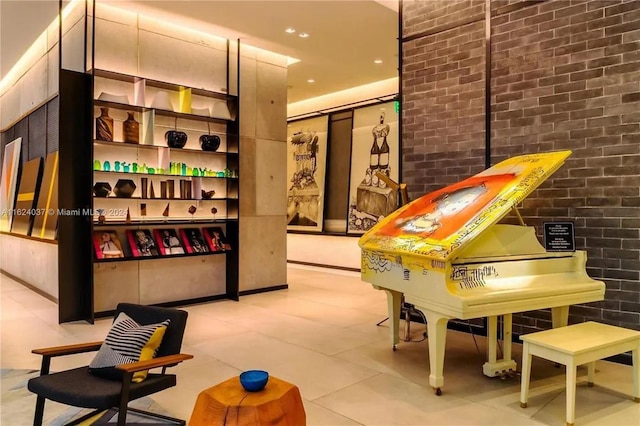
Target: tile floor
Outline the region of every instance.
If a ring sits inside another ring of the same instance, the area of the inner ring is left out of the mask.
[[[564,371],[543,360],[534,360],[529,408],[519,408],[519,376],[504,380],[486,378],[481,371],[484,360],[485,340],[478,336],[479,353],[470,334],[448,331],[443,396],[436,397],[428,384],[428,342],[402,343],[396,353],[390,349],[387,327],[375,324],[386,316],[386,302],[384,294],[361,281],[358,274],[290,266],[288,290],[242,297],[240,302],[224,301],[188,307],[189,317],[183,350],[196,356],[178,367],[178,386],[153,396],[154,400],[172,415],[188,419],[199,391],[248,369],[266,369],[273,375],[298,385],[303,395],[308,425],[563,425],[565,417]],[[39,369],[40,358],[29,353],[33,348],[103,339],[109,327],[111,319],[98,320],[94,326],[84,323],[57,324],[57,306],[0,273],[1,337],[1,369]],[[596,387],[586,388],[586,369],[580,369],[576,408],[576,425],[640,425],[640,405],[631,400],[631,367],[602,361],[597,364]],[[24,400],[21,405],[0,401],[1,424],[11,426],[29,425],[32,421],[33,401]],[[53,370],[87,364],[93,355],[83,354],[53,360]],[[48,401],[44,419],[52,419],[66,408]],[[414,340],[422,338],[423,326],[413,324]],[[514,358],[520,363],[520,346],[516,344]],[[12,386],[11,378],[4,378],[1,386]]]

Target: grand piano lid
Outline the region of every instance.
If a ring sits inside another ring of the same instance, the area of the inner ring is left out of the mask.
[[[454,259],[458,253],[491,226],[499,221],[560,167],[571,154],[571,150],[518,156],[508,159],[470,178],[423,196],[397,210],[380,222],[360,238],[359,244],[362,249],[390,253],[397,255],[404,254],[428,258],[437,261],[448,261]]]

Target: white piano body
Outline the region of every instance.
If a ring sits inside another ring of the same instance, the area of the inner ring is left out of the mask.
[[[516,363],[511,358],[511,313],[551,308],[553,328],[567,325],[569,305],[603,300],[605,288],[604,282],[591,279],[586,273],[586,255],[584,251],[566,252],[547,252],[538,241],[534,228],[521,225],[505,225],[496,223],[512,210],[541,183],[562,164],[570,152],[566,152],[539,154],[512,158],[462,182],[427,195],[403,207],[382,221],[361,238],[362,258],[362,279],[387,293],[392,344],[395,351],[399,340],[399,321],[402,297],[424,313],[427,321],[430,367],[430,383],[439,395],[444,382],[443,373],[447,321],[452,318],[465,319],[488,317],[488,359],[483,368],[484,374],[492,377],[516,369]],[[503,359],[497,359],[497,332],[498,316],[503,316]],[[479,185],[483,188],[482,197],[469,193]],[[446,229],[447,221],[459,222]],[[447,196],[449,205],[442,205]]]

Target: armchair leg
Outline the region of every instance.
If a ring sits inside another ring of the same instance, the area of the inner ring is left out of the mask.
[[[43,420],[44,408],[45,402],[45,398],[39,395],[37,397],[36,406],[33,425],[36,426],[42,426]]]
[[[126,424],[127,411],[128,407],[130,386],[133,375],[133,373],[126,372],[123,376],[122,381],[122,386],[120,403],[118,415],[118,419],[117,426],[125,426]]]

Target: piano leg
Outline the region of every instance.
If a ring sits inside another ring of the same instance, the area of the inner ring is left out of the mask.
[[[444,359],[448,318],[444,317],[437,313],[431,312],[424,308],[419,307],[418,309],[424,312],[427,322],[429,351],[430,371],[429,382],[439,397],[442,393],[441,388],[444,382],[443,373]]]
[[[387,296],[388,308],[388,312],[390,328],[390,334],[392,345],[393,351],[397,350],[397,346],[399,342],[399,328],[401,309],[402,293],[393,290],[385,289],[384,290]]]
[[[517,365],[515,361],[511,359],[512,345],[511,339],[512,319],[512,314],[505,314],[503,322],[503,359],[497,360],[498,334],[498,316],[488,316],[487,353],[487,361],[483,366],[483,374],[489,377],[494,377],[499,376],[503,377],[511,371],[516,371]]]
[[[564,327],[568,325],[569,306],[562,306],[558,307],[552,307],[552,328]]]

